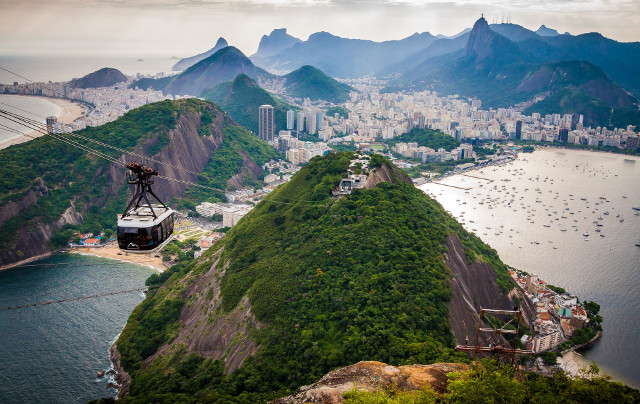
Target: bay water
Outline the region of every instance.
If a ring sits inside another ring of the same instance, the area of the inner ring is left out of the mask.
[[[109,348],[122,330],[133,308],[144,299],[143,291],[134,292],[96,298],[0,311],[1,344],[0,349],[0,402],[8,403],[82,403],[92,399],[115,396],[116,390],[107,388],[108,378],[98,378],[96,372],[110,368]],[[157,271],[147,267],[109,259],[75,254],[58,254],[24,266],[0,271],[0,308],[19,306],[35,303],[61,300],[140,288],[148,277]]]
[[[541,279],[575,294],[582,300],[593,300],[600,304],[604,332],[601,340],[584,354],[584,359],[595,362],[607,373],[633,387],[640,388],[640,328],[640,246],[640,217],[632,207],[640,204],[640,158],[608,153],[559,149],[542,149],[530,154],[521,154],[517,160],[503,166],[488,167],[420,186],[422,190],[433,197],[460,222],[498,252],[503,262],[526,272],[538,274]]]

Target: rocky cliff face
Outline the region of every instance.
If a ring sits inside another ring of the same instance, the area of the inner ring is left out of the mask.
[[[29,222],[27,226],[20,229],[17,234],[17,241],[14,249],[0,251],[0,267],[38,256],[42,256],[50,252],[47,245],[50,238],[67,224],[73,225],[82,223],[82,215],[75,210],[73,204],[62,214],[58,220],[52,223],[42,224],[38,219],[34,219]]]
[[[514,298],[518,295],[515,291],[506,295],[501,292],[496,281],[496,275],[492,266],[486,263],[476,262],[468,265],[461,241],[457,236],[452,234],[448,237],[446,245],[448,250],[446,264],[452,274],[450,281],[452,289],[452,300],[448,303],[449,313],[449,322],[457,344],[465,344],[465,340],[470,344],[476,343],[476,332],[480,319],[478,314],[480,309],[493,309],[512,310],[516,304]],[[486,344],[490,342],[494,344],[503,343],[503,339],[496,337],[481,339],[481,344]],[[525,317],[528,318],[529,312],[525,310]]]
[[[231,373],[242,365],[247,357],[256,353],[259,348],[248,336],[250,330],[263,327],[255,318],[251,310],[251,305],[246,295],[234,309],[227,313],[221,310],[222,298],[220,291],[220,281],[224,275],[226,268],[219,260],[219,253],[207,259],[204,264],[208,266],[208,270],[203,274],[190,273],[184,280],[185,288],[181,299],[189,303],[182,311],[180,317],[181,326],[177,336],[171,343],[161,346],[156,353],[145,360],[145,364],[150,364],[154,359],[172,349],[172,347],[185,346],[188,352],[196,353],[214,360],[223,359],[227,373]]]
[[[365,183],[365,188],[369,189],[376,187],[378,183],[385,182],[389,182],[394,183],[403,182],[412,185],[413,183],[411,179],[401,170],[394,166],[391,168],[385,165],[384,165],[374,170],[374,171],[369,174]]]

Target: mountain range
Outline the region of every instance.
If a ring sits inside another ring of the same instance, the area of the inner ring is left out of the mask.
[[[235,47],[227,46],[217,51],[212,55],[201,60],[178,75],[157,79],[143,78],[132,83],[129,87],[153,88],[169,94],[182,95],[202,96],[208,98],[222,93],[214,88],[222,83],[229,83],[241,74],[257,82],[277,82],[281,84],[286,94],[294,98],[309,98],[316,101],[321,100],[333,103],[340,103],[346,101],[349,97],[349,92],[356,91],[351,87],[339,82],[313,66],[304,66],[293,72],[281,77],[272,74],[254,65],[251,60]]]
[[[640,123],[640,116],[637,112],[637,99],[615,82],[598,66],[586,60],[568,60],[540,63],[540,58],[536,59],[531,55],[532,43],[541,42],[531,37],[536,34],[509,23],[491,27],[482,17],[474,24],[463,49],[428,59],[402,74],[399,78],[392,82],[388,90],[410,89],[415,90],[434,90],[447,94],[459,94],[466,97],[479,97],[487,107],[507,107],[539,96],[547,99],[540,105],[533,104],[527,111],[532,112],[584,114],[585,126],[609,126],[615,122],[620,127]],[[559,35],[551,38],[560,38],[566,35]]]

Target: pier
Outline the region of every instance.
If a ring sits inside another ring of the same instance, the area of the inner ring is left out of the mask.
[[[468,190],[473,189],[470,187],[466,188],[458,186],[453,185],[445,184],[438,182],[432,181],[431,183],[440,185],[450,187],[459,189],[464,190]]]
[[[490,183],[494,181],[494,180],[477,176],[462,173],[458,174],[460,175],[472,178],[488,181]]]

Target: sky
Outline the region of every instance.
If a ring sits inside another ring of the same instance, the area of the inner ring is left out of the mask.
[[[640,0],[395,0],[0,0],[0,55],[83,54],[124,54],[189,56],[211,49],[220,35],[249,56],[256,51],[261,37],[276,28],[287,28],[289,34],[304,40],[313,32],[326,31],[338,36],[379,41],[404,38],[416,32],[451,35],[470,27],[483,14],[490,23],[511,17],[511,22],[535,30],[542,24],[562,32],[577,34],[594,31],[621,42],[640,41]]]

